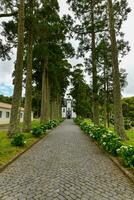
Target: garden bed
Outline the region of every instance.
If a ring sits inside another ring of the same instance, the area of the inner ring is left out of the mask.
[[[134,155],[133,134],[133,130],[131,130],[127,131],[127,134],[130,139],[131,140],[125,141],[121,141],[121,140],[117,134],[113,131],[109,130],[102,126],[97,126],[92,123],[91,120],[85,119],[87,120],[83,120],[78,118],[79,119],[75,119],[76,124],[78,124],[84,132],[90,136],[93,140],[97,144],[104,150],[108,153],[109,156],[122,171],[126,174],[130,174],[131,180],[133,180],[134,182]]]
[[[32,127],[33,127],[31,132],[29,133],[24,133],[18,134],[18,136],[23,135],[24,141],[21,142],[24,142],[24,145],[20,146],[14,145],[13,146],[12,141],[9,137],[8,139],[7,132],[5,131],[0,132],[0,171],[7,165],[13,161],[22,154],[30,148],[36,143],[46,136],[48,132],[48,130],[50,130],[53,128],[57,127],[61,121],[59,121],[53,120],[55,121],[50,121],[49,123],[42,125],[40,125],[39,121],[35,121],[32,123]],[[18,140],[17,141],[18,143]]]

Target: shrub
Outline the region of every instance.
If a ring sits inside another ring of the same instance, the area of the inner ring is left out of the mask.
[[[94,140],[98,141],[103,148],[110,153],[115,156],[118,155],[123,158],[125,165],[129,167],[134,167],[134,146],[122,146],[121,140],[119,136],[115,133],[111,131],[108,131],[105,127],[101,126],[97,126],[93,124],[90,120],[81,120],[77,118],[77,119],[73,121],[75,121],[79,124],[82,130],[90,135]]]
[[[93,125],[91,120],[88,119],[82,120],[83,119],[79,120],[80,124],[79,124],[82,130],[86,132],[87,133],[88,133],[88,129],[92,128],[91,127],[89,127]]]
[[[42,124],[39,126],[37,126],[41,128],[43,132],[46,132],[47,128],[47,125],[46,124]]]
[[[12,138],[11,143],[12,145],[16,146],[20,146],[20,147],[25,145],[26,143],[25,136],[22,134],[19,133],[17,134]]]
[[[39,136],[44,135],[42,134],[46,131],[42,130],[45,128],[43,127],[42,129],[42,125],[35,127],[32,129],[32,133],[34,137],[41,137]]]
[[[62,121],[56,120],[52,120],[48,122],[49,123],[39,125],[33,128],[32,130],[32,134],[36,137],[41,137],[39,136],[43,135],[44,132],[45,134],[46,130],[52,129],[54,127],[58,126],[58,124]]]
[[[128,145],[130,146],[121,146],[117,151],[118,155],[123,158],[124,164],[128,167],[134,167],[134,146]]]
[[[83,120],[80,124],[81,129],[86,133],[90,135],[91,138],[92,136],[92,138],[100,143],[106,151],[110,152],[113,155],[117,155],[117,151],[116,150],[121,147],[121,139],[113,132],[107,130],[104,126],[99,126],[95,125],[90,121],[92,120]]]
[[[51,129],[58,126],[61,121],[64,121],[62,120],[51,120],[46,124],[47,128],[47,129]]]
[[[81,125],[79,124],[81,123],[83,119],[80,117],[78,117],[74,119],[74,121],[77,125]]]
[[[106,127],[100,126],[101,127],[97,126],[93,126],[92,130],[91,131],[90,135],[94,140],[99,141],[100,141],[101,138],[103,134],[105,134],[109,132],[104,128]]]
[[[57,127],[59,125],[60,121],[58,120],[54,120],[50,121],[50,122],[52,126],[53,127]]]
[[[116,156],[117,154],[117,149],[121,147],[122,143],[121,145],[121,140],[114,132],[110,131],[107,133],[102,135],[101,140],[100,138],[100,143],[106,151],[110,152],[112,155]]]
[[[131,126],[134,127],[134,121],[132,121]]]
[[[110,122],[113,126],[114,124],[114,118],[112,116],[110,119]]]
[[[124,126],[126,130],[129,130],[131,128],[132,124],[132,123],[129,119],[125,118],[124,121]]]
[[[54,124],[53,121],[49,121],[46,125],[45,123],[47,130],[52,129]]]

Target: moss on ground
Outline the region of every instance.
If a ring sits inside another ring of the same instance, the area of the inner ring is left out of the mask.
[[[134,128],[131,129],[127,131],[126,132],[127,135],[128,137],[130,139],[124,142],[123,143],[127,145],[133,145],[134,147]]]
[[[33,133],[23,133],[25,136],[26,141],[26,145],[23,147],[16,147],[11,144],[11,139],[8,138],[7,133],[6,131],[1,131],[0,134],[0,166],[1,166],[7,163],[12,159],[18,154],[19,154],[25,150],[32,144],[39,139],[37,138],[36,138],[31,134]],[[32,123],[32,127],[34,127],[38,125],[39,125],[39,120],[34,120]]]

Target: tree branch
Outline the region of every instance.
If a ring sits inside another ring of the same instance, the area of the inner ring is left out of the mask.
[[[9,17],[17,15],[19,13],[16,11],[12,13],[4,13],[0,14],[0,18],[5,17]]]

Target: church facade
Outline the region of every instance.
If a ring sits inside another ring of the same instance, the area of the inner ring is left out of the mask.
[[[71,119],[72,118],[76,118],[76,113],[74,111],[74,107],[73,109],[74,102],[72,98],[70,98],[72,97],[68,95],[66,99],[65,97],[62,107],[62,118],[66,118]]]

